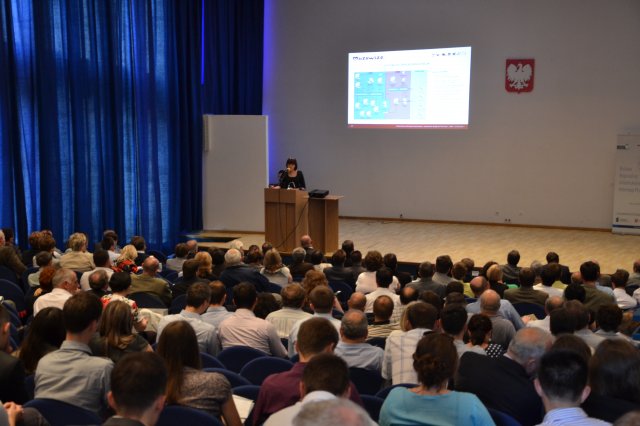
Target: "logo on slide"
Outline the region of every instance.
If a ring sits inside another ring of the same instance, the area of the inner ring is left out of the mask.
[[[505,88],[507,92],[520,93],[532,91],[534,86],[534,75],[535,59],[506,59],[506,65]]]

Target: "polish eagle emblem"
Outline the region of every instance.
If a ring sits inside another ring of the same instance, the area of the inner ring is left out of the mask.
[[[532,59],[523,60],[515,59],[508,59],[506,65],[506,72],[505,87],[508,92],[514,92],[518,93],[525,92],[531,92],[533,88],[534,64],[534,60]]]

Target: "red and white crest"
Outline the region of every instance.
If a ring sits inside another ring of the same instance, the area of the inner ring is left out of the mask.
[[[507,59],[506,62],[505,88],[507,92],[523,93],[524,92],[532,92],[534,85],[534,75],[535,59]]]

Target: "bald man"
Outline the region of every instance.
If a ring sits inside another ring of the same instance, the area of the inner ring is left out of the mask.
[[[366,297],[363,293],[355,292],[350,296],[350,297],[347,303],[350,310],[352,309],[359,310],[364,312],[364,311],[366,304]]]
[[[501,299],[498,293],[493,290],[485,290],[480,297],[481,313],[489,317],[492,323],[492,342],[499,344],[506,349],[516,333],[516,331],[512,323],[504,318],[499,312]]]
[[[524,327],[526,322],[529,320],[528,317],[521,318],[511,303],[507,300],[502,299],[500,302],[499,314],[504,318],[510,321],[513,325],[516,331]],[[478,298],[489,288],[489,284],[486,278],[480,276],[473,278],[470,282],[470,287],[473,292],[475,297]],[[466,307],[468,313],[473,314],[480,313],[481,309],[480,304],[480,299],[475,302],[469,303]]]
[[[156,295],[168,306],[171,304],[172,294],[169,285],[169,283],[158,275],[160,264],[158,260],[153,256],[148,256],[142,263],[143,273],[139,275],[131,275],[132,283],[130,289],[130,293],[148,293]]]
[[[365,343],[368,336],[368,324],[366,315],[361,310],[350,310],[345,313],[341,321],[340,336],[340,340],[335,349],[335,354],[343,358],[349,367],[361,368],[380,372],[381,370],[384,352],[381,348]]]

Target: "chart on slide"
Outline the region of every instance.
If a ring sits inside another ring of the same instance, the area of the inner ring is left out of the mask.
[[[426,73],[422,71],[396,71],[386,72],[370,72],[354,73],[354,116],[361,120],[409,119],[413,116],[423,118],[425,107],[425,81]]]

